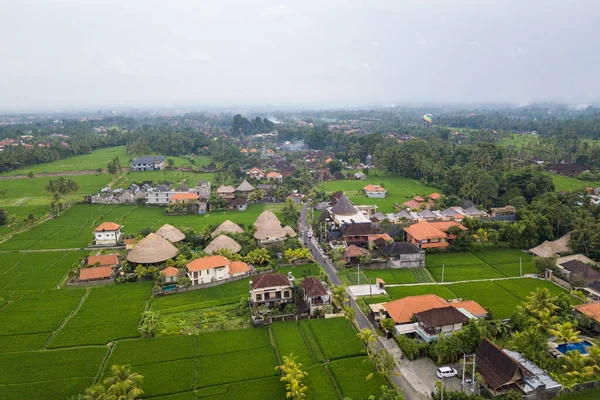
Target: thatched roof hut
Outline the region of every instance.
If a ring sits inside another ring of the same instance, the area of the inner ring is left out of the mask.
[[[138,264],[154,264],[162,262],[175,257],[179,253],[178,249],[165,239],[155,233],[151,233],[140,241],[127,255],[127,261]]]
[[[211,241],[209,245],[205,248],[204,252],[207,254],[211,254],[216,253],[224,249],[230,250],[233,253],[238,253],[241,249],[241,245],[231,238],[225,235],[221,235]]]
[[[255,223],[256,231],[254,236],[257,240],[265,242],[279,241],[285,239],[287,233],[281,226],[281,224],[277,217],[272,212],[267,210],[260,214]]]
[[[344,216],[350,216],[358,213],[358,211],[353,204],[345,194],[342,195],[337,202],[331,209],[331,213],[334,214]]]
[[[185,239],[185,235],[179,230],[173,226],[169,224],[165,224],[155,232],[164,239],[168,240],[172,243],[176,243],[181,241]]]
[[[244,180],[236,189],[236,191],[243,192],[252,192],[255,188],[246,180]]]
[[[243,233],[244,231],[240,226],[233,222],[229,220],[226,220],[213,231],[211,235],[213,238],[224,233]]]
[[[297,237],[297,233],[295,232],[293,228],[292,228],[288,225],[289,226],[285,226],[283,229],[291,238]]]

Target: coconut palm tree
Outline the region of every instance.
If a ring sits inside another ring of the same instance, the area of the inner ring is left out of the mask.
[[[85,394],[83,395],[83,399],[86,400],[104,400],[106,397],[106,388],[104,385],[100,384],[96,384],[89,387],[85,390]]]
[[[554,315],[548,309],[531,318],[531,322],[534,327],[544,333],[548,332],[551,329],[556,328],[558,317]]]
[[[496,320],[495,320],[493,324],[493,328],[494,336],[501,337],[505,337],[508,333],[508,325],[505,320],[498,319]]]
[[[599,371],[600,369],[600,347],[596,345],[595,345],[588,347],[586,350],[588,355],[588,359],[592,365],[591,365],[594,370]]]
[[[548,332],[552,335],[556,337],[556,341],[563,344],[581,341],[578,336],[580,332],[575,330],[572,323],[568,322],[558,325],[554,328],[548,330]]]
[[[346,300],[347,294],[346,289],[345,287],[340,285],[341,286],[336,286],[332,287],[331,292],[332,290],[332,297],[334,301],[340,308],[344,306]]]
[[[594,370],[592,366],[587,366],[587,359],[578,351],[568,351],[563,359],[564,363],[561,368],[566,371],[566,375],[575,378],[585,378],[590,376],[594,374]]]
[[[543,312],[548,311],[553,312],[560,308],[556,305],[557,297],[552,295],[546,287],[538,289],[526,298],[525,309],[534,315],[538,315]]]
[[[371,344],[375,342],[376,340],[376,335],[371,330],[367,328],[364,328],[358,332],[357,335],[363,342],[368,347],[366,348],[370,349]]]

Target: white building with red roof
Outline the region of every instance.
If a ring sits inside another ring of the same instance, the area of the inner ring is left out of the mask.
[[[116,223],[112,222],[104,222],[95,229],[95,244],[101,246],[116,246],[121,242],[122,238],[122,226]]]

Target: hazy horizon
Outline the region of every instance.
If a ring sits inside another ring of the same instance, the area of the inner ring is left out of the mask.
[[[598,103],[600,82],[595,71],[599,59],[593,50],[594,39],[599,36],[600,3],[590,1],[532,0],[525,2],[506,0],[492,4],[473,0],[335,1],[194,1],[90,0],[85,2],[65,0],[25,0],[3,4],[3,22],[0,28],[4,58],[0,66],[0,110],[33,110],[138,107],[296,107],[311,108],[362,105],[384,106],[393,104],[454,103],[526,104],[536,102],[558,102],[574,104]]]

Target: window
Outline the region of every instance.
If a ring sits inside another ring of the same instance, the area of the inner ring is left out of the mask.
[[[284,298],[286,298],[290,297],[290,292],[288,291],[284,291]]]
[[[256,294],[256,301],[262,301],[262,294]]]

